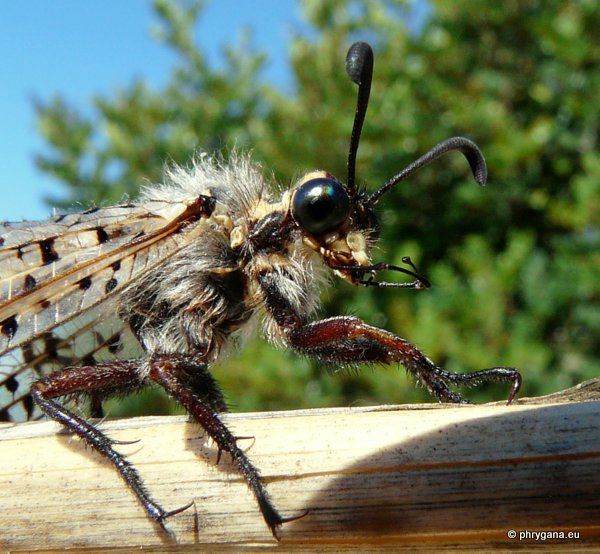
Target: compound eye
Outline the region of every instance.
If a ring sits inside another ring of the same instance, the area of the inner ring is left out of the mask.
[[[301,185],[294,195],[292,206],[292,214],[295,220],[305,229],[312,234],[319,235],[333,230],[340,225],[348,218],[350,210],[350,200],[344,187],[336,179],[326,178],[314,178]]]

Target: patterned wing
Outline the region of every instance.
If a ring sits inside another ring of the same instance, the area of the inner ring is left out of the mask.
[[[66,367],[89,365],[121,358],[138,358],[142,353],[142,349],[131,329],[115,315],[110,306],[114,303],[109,300],[106,306],[88,311],[14,349],[0,357],[0,421],[20,421],[40,418],[42,414],[34,404],[29,391],[31,384],[43,376]],[[108,313],[111,308],[112,315]]]
[[[193,222],[197,221],[202,209],[202,198],[181,202],[153,200],[137,205],[129,204],[55,217],[44,223],[21,222],[0,224],[0,421],[30,419],[38,417],[28,393],[29,385],[41,376],[64,367],[93,363],[117,357],[137,357],[140,347],[132,333],[117,316],[115,299],[120,291],[140,275],[163,261],[195,236]]]

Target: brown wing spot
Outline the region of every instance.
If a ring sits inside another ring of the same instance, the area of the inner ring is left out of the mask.
[[[109,240],[109,236],[105,229],[101,227],[97,227],[96,230],[97,238],[99,243],[101,244],[105,243]]]
[[[56,251],[54,247],[54,239],[51,238],[43,240],[38,243],[39,246],[43,264],[46,265],[56,261],[60,258]]]
[[[18,328],[18,324],[15,316],[11,316],[3,321],[0,325],[0,332],[9,338],[9,340],[13,338],[16,333]]]
[[[0,410],[0,422],[11,422],[12,420],[9,413],[7,408]]]
[[[118,260],[111,264],[111,268],[116,272],[121,268],[121,262]]]
[[[94,356],[91,354],[87,355],[81,359],[81,366],[94,366],[98,363]]]
[[[118,282],[116,278],[112,278],[106,283],[105,288],[105,292],[108,294],[117,287]]]
[[[24,291],[30,291],[35,288],[37,284],[36,280],[31,274],[27,274],[24,281]]]
[[[123,349],[123,344],[121,339],[121,335],[118,333],[110,337],[106,342],[108,349],[111,354],[116,354]]]
[[[0,237],[0,246],[3,246],[5,241],[6,240],[2,237]]]
[[[92,279],[88,276],[81,279],[78,284],[79,288],[83,290],[86,290],[90,288],[92,284]]]
[[[27,414],[27,419],[30,419],[33,414],[34,409],[35,405],[33,398],[31,394],[29,394],[24,397],[23,398],[21,402],[25,411]]]
[[[49,300],[45,299],[40,302],[40,307],[41,305],[42,309],[47,309],[49,306],[50,308],[51,303]]]
[[[7,390],[13,394],[17,391],[19,387],[19,383],[17,379],[13,376],[9,376],[3,384],[3,385]]]
[[[59,359],[58,351],[58,347],[60,340],[55,336],[51,333],[47,333],[43,336],[44,344],[44,352],[49,359]]]

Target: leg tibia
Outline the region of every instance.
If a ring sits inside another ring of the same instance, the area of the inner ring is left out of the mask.
[[[379,363],[383,364],[400,363],[437,398],[443,401],[466,402],[461,396],[449,389],[450,385],[473,385],[486,381],[509,381],[514,384],[509,397],[509,403],[518,391],[521,383],[521,376],[515,368],[492,368],[471,373],[459,374],[450,373],[438,367],[415,346],[409,342],[385,330],[368,325],[354,317],[336,317],[300,326],[287,329],[287,336],[291,346],[301,353],[331,363]]]
[[[277,539],[277,528],[287,520],[281,516],[275,508],[271,501],[258,471],[243,451],[239,448],[235,437],[221,420],[215,408],[220,403],[214,401],[214,393],[208,396],[197,393],[191,385],[200,382],[203,378],[197,373],[202,372],[207,380],[212,380],[207,367],[185,357],[161,355],[154,358],[151,363],[149,378],[160,385],[185,408],[188,413],[200,424],[209,436],[213,439],[220,450],[230,454],[235,464],[244,476],[256,498],[265,521]]]

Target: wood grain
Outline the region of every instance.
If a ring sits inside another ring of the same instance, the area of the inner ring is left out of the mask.
[[[498,548],[585,550],[600,546],[600,403],[596,388],[587,386],[582,402],[572,402],[575,390],[534,403],[524,399],[512,405],[456,406],[421,405],[224,415],[237,437],[254,437],[240,442],[263,474],[276,505],[287,517],[309,512],[306,516],[283,526],[278,544],[264,523],[252,495],[225,455],[216,466],[217,452],[198,427],[183,417],[150,417],[104,422],[100,425],[113,439],[138,442],[117,446],[139,469],[149,490],[165,509],[173,509],[194,500],[194,506],[168,520],[169,535],[147,520],[140,505],[110,465],[52,422],[0,425],[0,549],[4,551],[52,551],[67,548],[89,551],[134,552],[142,548],[164,552],[203,550],[280,548],[284,551],[321,552],[435,549]],[[518,539],[519,532],[579,532],[579,539]],[[509,529],[518,532],[515,539],[506,538]]]

